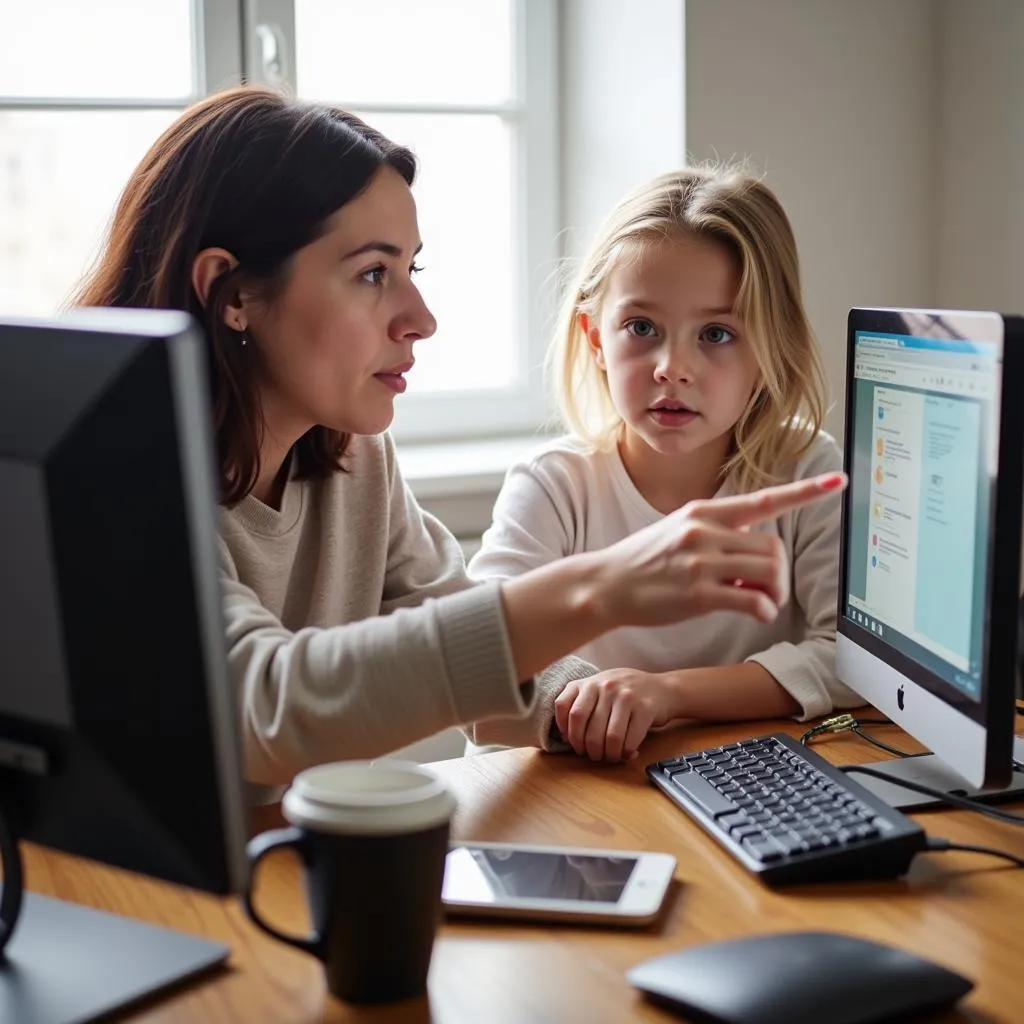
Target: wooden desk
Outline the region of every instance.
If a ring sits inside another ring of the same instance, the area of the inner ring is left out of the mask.
[[[610,767],[520,750],[439,763],[436,770],[451,782],[460,802],[453,833],[462,839],[527,841],[670,851],[679,861],[676,887],[660,923],[642,931],[461,923],[444,925],[435,948],[429,998],[371,1010],[351,1009],[326,997],[318,963],[275,942],[249,925],[238,905],[37,848],[26,849],[28,884],[33,890],[221,940],[233,948],[232,968],[136,1011],[125,1019],[153,1024],[186,1021],[302,1022],[337,1021],[518,1024],[679,1020],[646,1004],[625,982],[625,972],[641,960],[676,948],[760,932],[805,929],[838,930],[894,944],[941,962],[975,979],[977,987],[950,1021],[1018,1023],[1024,1015],[1024,873],[987,857],[955,853],[920,856],[906,880],[772,891],[750,876],[643,778],[643,764],[681,752],[783,728],[798,735],[799,727],[772,722],[680,730],[651,739],[633,765]],[[269,918],[298,931],[306,925],[296,863],[284,855],[266,862],[257,895]],[[918,816],[932,834],[1024,853],[1024,832],[966,812],[930,811]],[[816,748],[836,762],[873,761],[882,753],[853,736],[825,737]]]

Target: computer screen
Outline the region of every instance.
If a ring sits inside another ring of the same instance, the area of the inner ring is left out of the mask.
[[[975,785],[1003,785],[1009,778],[1012,739],[1021,522],[1021,399],[1009,382],[1020,382],[1020,321],[993,313],[854,309],[849,320],[845,463],[850,482],[844,505],[837,670],[840,679],[889,716]]]
[[[246,879],[246,828],[236,707],[228,681],[216,551],[216,491],[203,336],[181,312],[92,309],[50,321],[0,321],[0,734],[0,811],[19,838],[196,888],[223,893],[239,892]],[[0,1020],[84,1020],[89,1007],[107,1010],[227,953],[153,929],[29,894],[10,938],[0,982]]]

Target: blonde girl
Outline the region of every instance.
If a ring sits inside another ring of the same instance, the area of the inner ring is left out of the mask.
[[[571,433],[510,470],[470,574],[479,579],[511,579],[568,556],[604,549],[682,509],[842,468],[836,442],[820,429],[826,404],[821,358],[803,308],[795,237],[782,206],[766,184],[738,168],[701,167],[663,174],[623,199],[606,220],[569,289],[550,354],[559,409]],[[839,497],[785,514],[758,527],[787,557],[791,598],[767,621],[725,609],[663,628],[619,628],[580,647],[576,653],[600,670],[593,677],[570,682],[555,703],[557,729],[576,753],[613,761],[634,756],[648,730],[676,720],[714,720],[795,716],[806,719],[858,701],[834,676]],[[705,585],[722,583],[712,573]]]

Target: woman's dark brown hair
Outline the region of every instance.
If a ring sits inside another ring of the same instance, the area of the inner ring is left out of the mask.
[[[296,101],[261,87],[241,87],[207,98],[185,111],[158,139],[132,175],[118,203],[102,253],[72,300],[76,305],[168,308],[188,311],[205,327],[222,502],[232,506],[250,492],[258,477],[263,421],[257,389],[258,344],[242,345],[242,336],[223,322],[224,305],[242,286],[271,303],[286,283],[291,255],[322,235],[328,217],[361,193],[382,166],[392,166],[411,186],[417,169],[414,156],[347,112],[327,106]],[[349,437],[318,425],[297,441],[294,454],[298,477],[324,478],[340,468]],[[217,278],[203,307],[190,280],[194,256],[208,247],[221,247],[237,258],[238,265]]]

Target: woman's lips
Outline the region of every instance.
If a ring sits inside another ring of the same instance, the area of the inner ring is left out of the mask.
[[[396,393],[401,394],[407,389],[407,383],[403,373],[393,372],[382,372],[374,375],[377,380]]]

